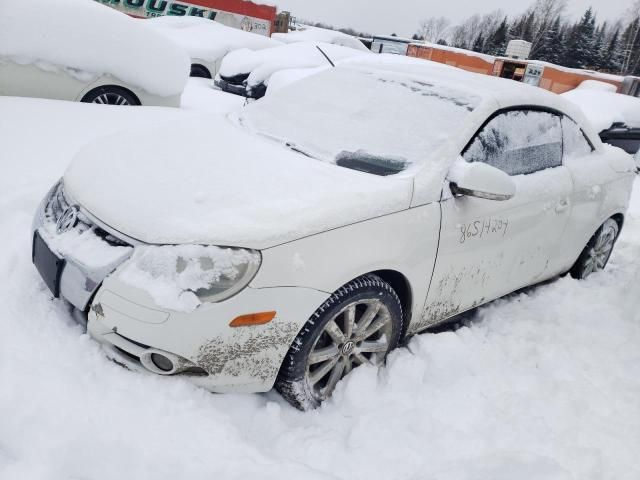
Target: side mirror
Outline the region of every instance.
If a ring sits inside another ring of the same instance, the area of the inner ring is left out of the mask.
[[[460,159],[450,172],[448,178],[452,192],[456,194],[491,200],[504,201],[511,199],[516,194],[516,185],[512,178],[504,172],[487,164],[479,162],[467,163]]]

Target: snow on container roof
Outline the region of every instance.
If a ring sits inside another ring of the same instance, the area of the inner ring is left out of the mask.
[[[140,20],[143,25],[165,36],[186,50],[192,59],[197,58],[213,62],[223,57],[228,53],[236,49],[245,48],[256,50],[273,47],[281,45],[281,42],[265,36],[226,26],[214,21],[198,17],[186,16],[182,17],[172,16],[163,16]]]
[[[306,26],[301,26],[299,30],[294,31],[287,33],[274,33],[272,37],[285,43],[304,42],[310,41],[321,42],[347,47],[363,51],[369,51],[359,39],[353,36],[345,34],[341,32],[322,28]]]
[[[490,55],[477,52],[470,50],[438,44],[427,42],[417,42],[413,41],[410,45],[415,46],[419,48],[431,48],[439,50],[448,51],[470,56],[478,57],[485,61],[489,63],[494,63],[497,57]]]
[[[94,1],[82,0],[21,0],[17,2],[0,1],[0,57],[9,58],[19,63],[44,63],[61,67],[68,67],[93,74],[108,74],[159,96],[172,96],[181,94],[188,78],[190,61],[187,56],[179,47],[160,35],[142,27],[137,20]]]

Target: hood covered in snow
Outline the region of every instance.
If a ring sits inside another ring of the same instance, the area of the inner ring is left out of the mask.
[[[126,133],[107,137],[85,147],[75,158],[64,177],[65,187],[73,199],[106,224],[126,235],[146,243],[165,244],[207,244],[262,249],[313,234],[408,208],[412,189],[412,178],[408,176],[381,177],[322,162],[292,151],[268,139],[251,134],[221,117],[204,117],[177,125],[173,122],[149,132],[141,138],[140,134]]]

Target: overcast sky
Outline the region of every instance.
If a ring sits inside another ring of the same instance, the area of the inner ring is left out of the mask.
[[[402,36],[411,36],[418,28],[418,24],[421,19],[432,16],[445,16],[457,23],[476,13],[483,14],[499,8],[511,16],[522,12],[534,1],[510,0],[380,0],[272,0],[268,3],[276,4],[280,10],[290,10],[295,17],[330,23],[337,27],[350,27],[375,34],[385,34],[396,33]],[[577,18],[591,5],[601,19],[618,19],[631,4],[633,0],[569,0],[567,14]]]

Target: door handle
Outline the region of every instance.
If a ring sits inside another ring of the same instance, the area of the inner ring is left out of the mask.
[[[562,213],[568,209],[569,207],[569,202],[567,199],[563,199],[556,205],[555,209],[556,213]]]

